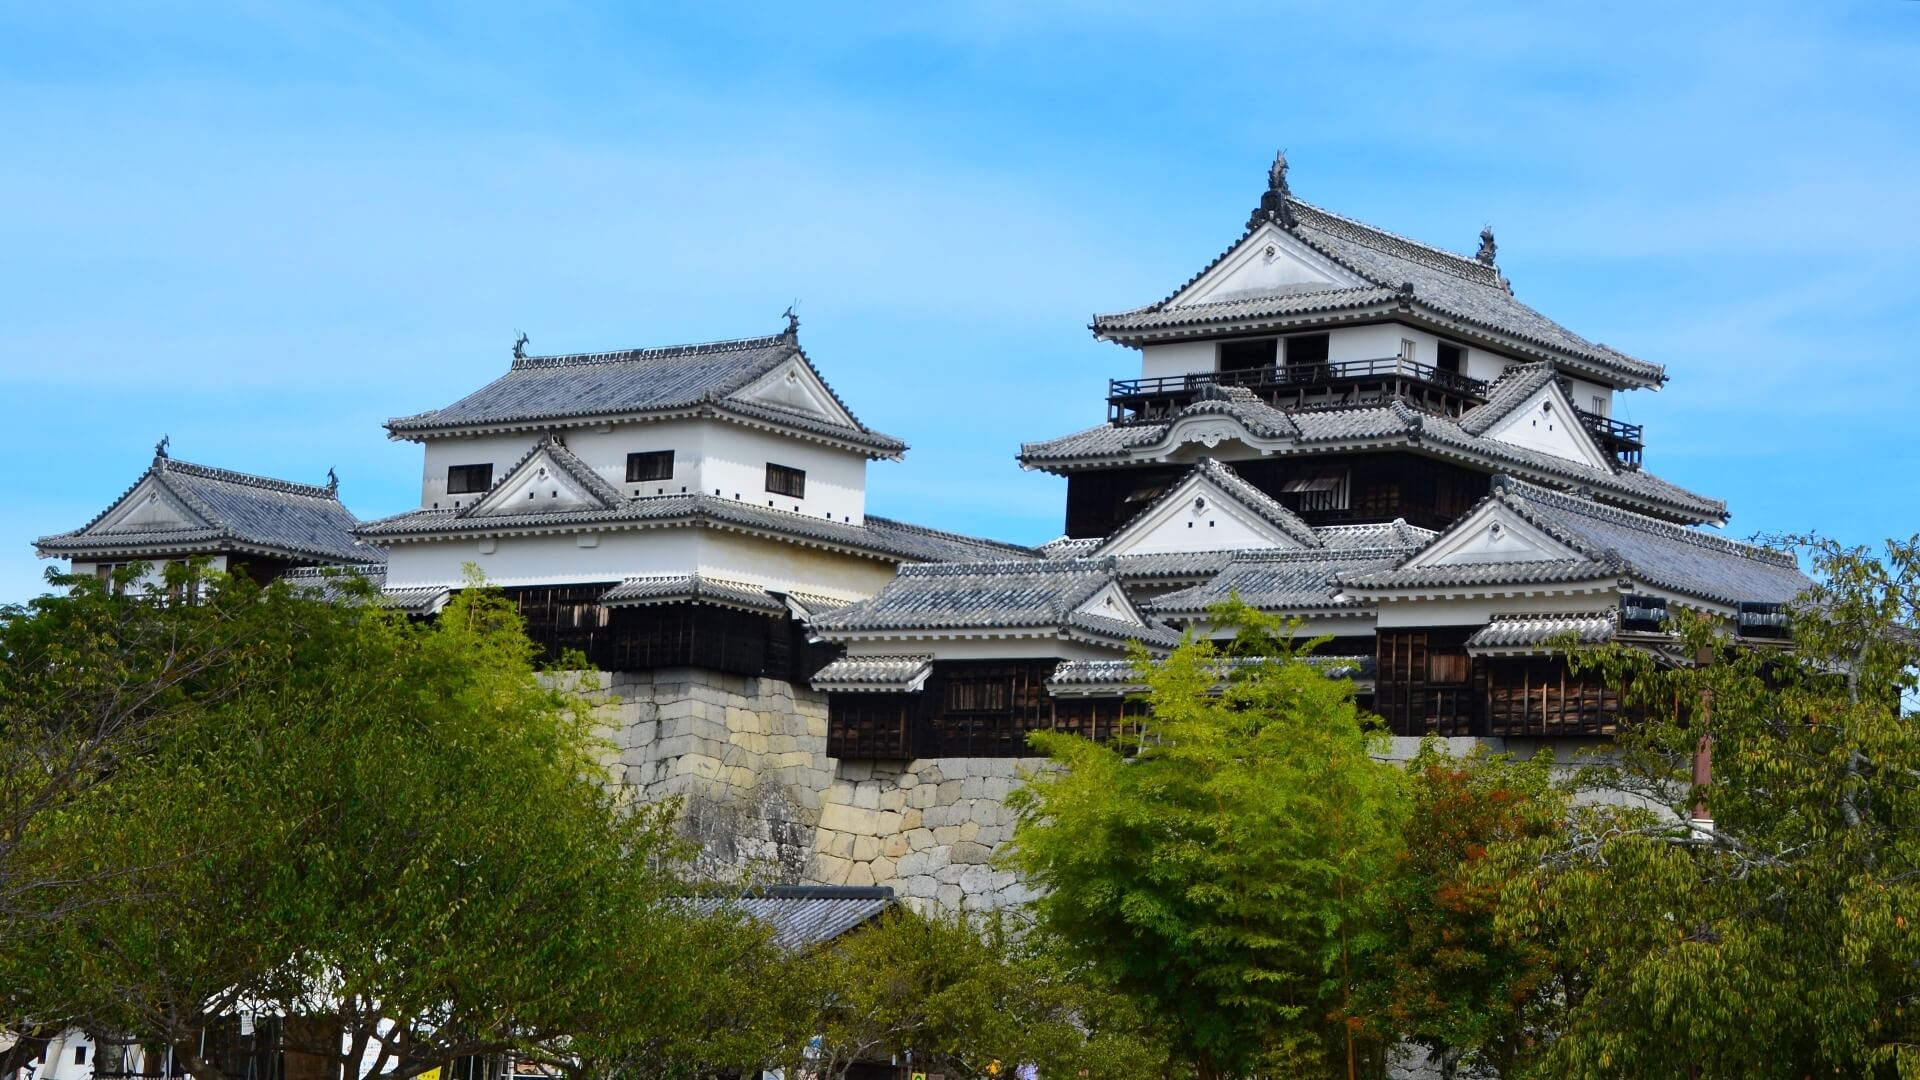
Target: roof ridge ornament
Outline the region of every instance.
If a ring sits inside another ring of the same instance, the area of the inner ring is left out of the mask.
[[[326,473],[328,480],[326,487],[326,491],[331,495],[337,495],[339,485],[339,481],[335,469],[330,466]]]
[[[524,331],[520,331],[513,345],[512,354],[514,360],[524,360],[526,356],[525,348],[529,341],[529,337]]]
[[[156,443],[154,449],[156,461],[166,461],[169,457],[170,435],[164,433],[162,438]]]
[[[797,341],[797,333],[800,322],[795,311],[798,300],[789,305],[783,313],[783,317],[787,320],[787,325],[780,336]]]
[[[1279,225],[1283,229],[1291,231],[1299,224],[1290,205],[1292,197],[1287,177],[1289,166],[1284,149],[1277,152],[1268,174],[1268,188],[1262,195],[1259,205],[1249,218],[1248,227],[1250,231],[1269,221]]]
[[[1483,227],[1479,235],[1480,245],[1475,257],[1478,262],[1490,268],[1496,265],[1497,245],[1492,227],[1490,223]]]

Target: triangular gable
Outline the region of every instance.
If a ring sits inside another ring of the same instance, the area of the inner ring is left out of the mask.
[[[796,354],[743,388],[728,395],[727,399],[770,406],[814,416],[836,425],[858,429],[860,424],[838,401],[810,365]]]
[[[1486,427],[1483,437],[1538,451],[1611,471],[1613,462],[1595,443],[1557,380],[1549,379],[1503,417]]]
[[[1255,295],[1358,287],[1374,284],[1336,263],[1277,225],[1268,223],[1255,230],[1218,262],[1163,304],[1163,308],[1224,301]]]
[[[1443,532],[1428,546],[1403,565],[1403,569],[1453,565],[1557,561],[1588,558],[1588,554],[1552,536],[1495,497],[1487,499],[1473,512]]]
[[[461,517],[515,516],[573,511],[610,509],[616,506],[588,478],[580,475],[572,462],[565,461],[559,456],[566,452],[550,441],[543,440],[535,449],[494,486],[490,492],[462,512]]]
[[[1093,615],[1137,625],[1145,625],[1145,620],[1134,606],[1119,582],[1111,582],[1096,592],[1073,610],[1075,614]]]
[[[135,487],[112,506],[95,522],[83,531],[86,535],[214,528],[218,525],[195,510],[151,471]]]
[[[1307,541],[1312,530],[1281,506],[1227,471],[1225,467],[1209,458],[1114,533],[1093,553],[1097,556],[1113,556],[1229,550],[1295,550],[1318,546]]]

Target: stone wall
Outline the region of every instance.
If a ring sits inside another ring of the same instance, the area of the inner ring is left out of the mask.
[[[1032,894],[1014,874],[994,867],[992,858],[1013,836],[1013,818],[1005,799],[1037,761],[1001,758],[937,758],[898,762],[839,761],[826,756],[827,710],[825,695],[775,679],[741,677],[688,668],[632,673],[585,673],[583,689],[594,695],[609,745],[611,778],[635,801],[682,800],[681,828],[702,847],[705,870],[723,876],[748,868],[764,882],[888,886],[919,909],[981,910],[1019,904]],[[1443,740],[1453,753],[1465,753],[1481,741],[1525,755],[1549,745],[1569,770],[1589,744],[1461,739]],[[1418,750],[1419,739],[1394,738],[1384,759],[1404,762]]]
[[[941,758],[899,762],[841,762],[826,756],[826,696],[776,679],[731,676],[698,669],[667,669],[650,672],[586,673],[584,689],[595,696],[609,750],[611,779],[636,801],[682,800],[682,829],[702,847],[705,871],[723,874],[748,868],[764,880],[782,883],[889,886],[917,907],[976,910],[1023,902],[1029,895],[1013,873],[991,867],[992,854],[1012,836],[1012,818],[1004,799],[1018,782],[1019,761],[988,758]]]

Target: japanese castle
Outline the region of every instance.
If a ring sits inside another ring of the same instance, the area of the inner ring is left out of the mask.
[[[451,404],[388,421],[389,438],[420,443],[424,459],[419,507],[378,521],[355,520],[336,490],[156,457],[127,493],[82,528],[36,541],[40,553],[104,575],[119,564],[203,557],[230,571],[318,583],[330,565],[374,578],[393,605],[430,619],[474,564],[519,604],[532,635],[549,650],[578,649],[608,673],[691,672],[773,686],[826,723],[795,728],[788,753],[813,760],[814,780],[866,779],[920,760],[1024,757],[1034,728],[1107,734],[1139,709],[1129,647],[1165,652],[1230,594],[1328,639],[1326,661],[1397,734],[1588,740],[1613,732],[1618,696],[1553,655],[1563,636],[1662,645],[1666,613],[1683,607],[1724,617],[1729,633],[1762,640],[1782,634],[1781,606],[1809,584],[1788,555],[1717,536],[1728,508],[1645,469],[1643,429],[1613,418],[1616,396],[1665,383],[1664,367],[1588,340],[1522,303],[1500,268],[1491,230],[1467,256],[1383,231],[1295,198],[1284,157],[1276,159],[1249,219],[1220,255],[1159,301],[1094,318],[1093,335],[1138,354],[1106,387],[1104,423],[1019,446],[1018,465],[1067,478],[1062,537],[1035,549],[926,528],[868,512],[866,467],[902,458],[907,444],[864,424],[802,347],[796,318],[766,337],[575,355],[515,355],[505,374]]]

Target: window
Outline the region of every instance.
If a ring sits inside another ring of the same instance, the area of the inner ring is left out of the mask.
[[[1270,338],[1222,342],[1219,346],[1219,371],[1240,371],[1273,367],[1276,363],[1278,339]]]
[[[803,498],[805,494],[805,471],[795,468],[769,463],[766,468],[766,491],[794,498]]]
[[[1608,415],[1607,404],[1605,396],[1597,394],[1591,396],[1592,407],[1590,411],[1596,416],[1605,417]]]
[[[492,463],[449,466],[447,477],[447,494],[461,494],[483,492],[491,487]]]
[[[1428,652],[1428,682],[1434,684],[1466,684],[1469,679],[1469,657],[1465,654],[1453,654],[1434,652]]]
[[[1458,374],[1463,372],[1467,350],[1463,346],[1443,341],[1438,343],[1437,352],[1436,369]]]
[[[1416,343],[1412,340],[1403,338],[1400,342],[1399,355],[1402,360],[1412,362],[1416,360]]]
[[[674,453],[671,449],[666,451],[636,452],[627,454],[626,479],[629,483],[634,482],[669,480],[672,478]]]
[[[74,1048],[74,1065],[86,1065],[87,1047],[83,1045],[79,1045]]]
[[[1280,501],[1298,513],[1349,509],[1349,486],[1347,469],[1335,467],[1303,471],[1288,478],[1282,486]]]
[[[1285,338],[1285,361],[1288,367],[1307,365],[1325,365],[1329,360],[1330,334],[1321,333]]]

